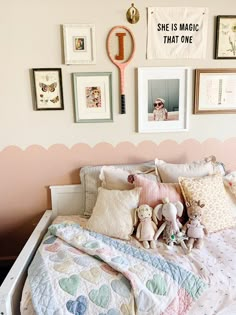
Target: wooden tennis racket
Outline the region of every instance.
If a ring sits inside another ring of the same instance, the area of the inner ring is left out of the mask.
[[[127,27],[123,26],[114,26],[110,31],[107,38],[107,52],[110,59],[119,69],[120,79],[120,89],[121,101],[120,114],[126,114],[125,93],[125,84],[124,75],[126,66],[129,64],[134,55],[135,49],[135,44],[134,37],[131,31]]]

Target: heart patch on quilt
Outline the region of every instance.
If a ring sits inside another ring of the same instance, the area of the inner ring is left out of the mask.
[[[129,268],[129,272],[130,271],[135,274],[140,278],[142,278],[142,274],[146,273],[145,272],[145,269],[143,265],[139,264],[135,265],[133,267]]]
[[[154,275],[152,280],[148,280],[146,283],[146,287],[153,293],[159,295],[166,295],[167,293],[166,284],[163,278],[164,277],[162,277],[158,275]]]
[[[59,280],[59,285],[61,288],[62,289],[69,294],[75,296],[80,283],[80,279],[78,275],[73,275],[68,278],[63,278]]]
[[[134,310],[131,310],[131,306],[127,304],[122,304],[120,309],[123,315],[130,315],[134,314]]]
[[[77,257],[73,259],[75,263],[79,265],[84,267],[88,267],[90,264],[94,263],[94,259],[93,257],[82,255],[84,256]]]
[[[77,235],[79,236],[74,237],[74,240],[78,243],[80,244],[86,241],[86,239],[87,241],[86,236],[82,235]]]
[[[100,248],[100,243],[96,241],[89,241],[85,243],[84,242],[83,247],[90,249],[96,249]]]
[[[106,285],[102,285],[98,290],[94,289],[89,292],[89,297],[92,302],[98,306],[102,307],[103,308],[107,308],[108,304],[109,305],[111,297],[111,293],[109,287]]]
[[[102,270],[112,275],[117,275],[120,273],[114,269],[109,265],[105,264],[103,264],[100,266]]]
[[[147,293],[145,293],[142,289],[136,301],[136,304],[137,308],[140,312],[144,312],[147,313],[147,314],[153,310],[153,314],[155,314],[154,310],[156,307],[155,303],[153,301]]]
[[[80,255],[85,253],[80,250],[72,247],[72,248],[69,249],[69,251],[75,254]]]
[[[128,260],[125,258],[121,256],[118,256],[111,259],[111,261],[112,261],[119,265],[128,266],[129,264]]]
[[[120,315],[120,311],[116,309],[111,309],[106,313],[99,313],[99,315]]]
[[[61,273],[65,273],[67,274],[71,269],[71,265],[72,267],[73,263],[69,261],[65,261],[67,262],[63,262],[62,264],[57,264],[53,266],[54,270]]]
[[[54,243],[54,244],[46,246],[45,249],[46,250],[50,252],[57,252],[60,247],[60,244],[56,243]]]
[[[69,312],[75,315],[84,315],[87,309],[88,303],[87,298],[85,296],[81,295],[75,301],[71,300],[70,300],[66,303],[66,307]]]
[[[99,248],[101,249],[97,249],[96,252],[98,254],[100,254],[111,255],[112,253],[111,249],[107,248]]]
[[[67,260],[68,260],[69,256],[68,255],[65,251],[61,250],[62,251],[57,252],[57,254],[52,255],[49,257],[50,261],[57,263],[57,262],[61,262]]]
[[[128,280],[123,276],[122,275],[121,279],[117,280],[112,280],[111,282],[111,286],[114,292],[115,292],[119,295],[125,298],[128,298],[130,295],[131,290],[131,286],[129,280]]]
[[[96,267],[94,267],[89,270],[83,271],[80,272],[80,276],[84,278],[86,280],[94,284],[97,284],[99,281],[101,276],[101,272],[100,268]]]
[[[53,236],[50,236],[50,237],[46,239],[43,243],[44,244],[52,244],[56,241],[57,237]]]

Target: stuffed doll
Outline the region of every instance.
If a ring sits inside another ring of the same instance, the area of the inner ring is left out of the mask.
[[[143,245],[145,249],[151,248],[155,248],[156,246],[155,245],[154,236],[156,232],[157,228],[156,224],[152,221],[153,208],[148,205],[144,204],[138,207],[135,211],[135,220],[134,224],[135,226],[139,220],[139,223],[136,232],[136,236],[139,241],[142,241]]]
[[[233,194],[236,195],[236,171],[233,171],[229,173],[223,177],[224,183],[225,186],[228,187]]]
[[[165,240],[166,244],[171,246],[175,243],[180,244],[186,254],[187,252],[187,248],[184,241],[187,237],[179,230],[182,226],[177,217],[177,216],[181,217],[183,212],[183,205],[179,200],[175,203],[171,203],[167,197],[162,200],[164,204],[160,204],[155,207],[153,212],[154,214],[153,219],[155,223],[158,218],[158,220],[162,220],[162,215],[164,218],[164,222],[157,231],[154,238],[156,241],[163,231],[163,240]]]
[[[194,246],[199,249],[203,246],[203,240],[205,235],[207,235],[207,231],[205,227],[201,222],[201,218],[203,210],[201,209],[206,205],[202,204],[201,204],[200,200],[196,201],[197,200],[193,200],[186,203],[188,216],[189,218],[187,222],[185,224],[182,229],[183,234],[185,232],[188,237],[187,247],[189,252],[191,252],[191,251]]]

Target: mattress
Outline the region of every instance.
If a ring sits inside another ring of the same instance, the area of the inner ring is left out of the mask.
[[[192,306],[188,314],[191,315],[231,315],[236,314],[236,228],[221,231],[209,235],[205,240],[204,246],[201,250],[195,249],[188,255],[184,254],[181,247],[176,245],[172,247],[168,246],[162,242],[158,240],[156,249],[149,249],[146,251],[165,257],[168,261],[176,263],[180,265],[187,270],[198,275],[208,284],[208,288],[203,293],[200,297]],[[31,315],[35,314],[32,303],[30,289],[28,280],[27,279],[22,293],[21,308],[21,315]],[[79,223],[82,227],[86,224],[86,219],[76,216],[60,216],[55,219],[54,223],[69,222]],[[139,248],[143,248],[141,244],[132,236],[130,243]]]

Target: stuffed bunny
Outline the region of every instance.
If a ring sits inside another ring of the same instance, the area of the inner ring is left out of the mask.
[[[184,234],[179,230],[182,226],[177,217],[177,214],[180,218],[181,217],[183,212],[183,205],[179,200],[175,203],[171,203],[168,198],[164,198],[163,200],[163,204],[161,204],[157,205],[154,209],[154,214],[153,219],[155,223],[158,217],[158,220],[162,220],[162,216],[165,218],[164,222],[160,227],[155,235],[154,239],[157,240],[161,233],[163,232],[163,238],[167,244],[172,246],[174,243],[179,244],[181,245],[185,253],[187,253],[187,248],[184,242],[186,238]]]
[[[136,225],[139,219],[139,223],[137,227],[136,236],[138,240],[143,242],[143,246],[147,249],[151,247],[151,248],[155,248],[156,246],[155,245],[154,236],[156,232],[157,228],[156,224],[152,221],[152,218],[153,208],[148,205],[144,204],[138,207],[135,211],[135,220],[134,225]],[[150,246],[149,244],[150,241]]]
[[[203,240],[205,235],[207,235],[207,231],[204,225],[202,223],[201,225],[202,208],[206,205],[202,204],[201,204],[200,200],[196,201],[197,200],[193,200],[189,202],[186,202],[187,210],[188,215],[189,219],[185,224],[182,229],[182,232],[186,233],[188,237],[187,247],[189,252],[191,251],[195,244],[195,247],[200,249],[203,245]]]

